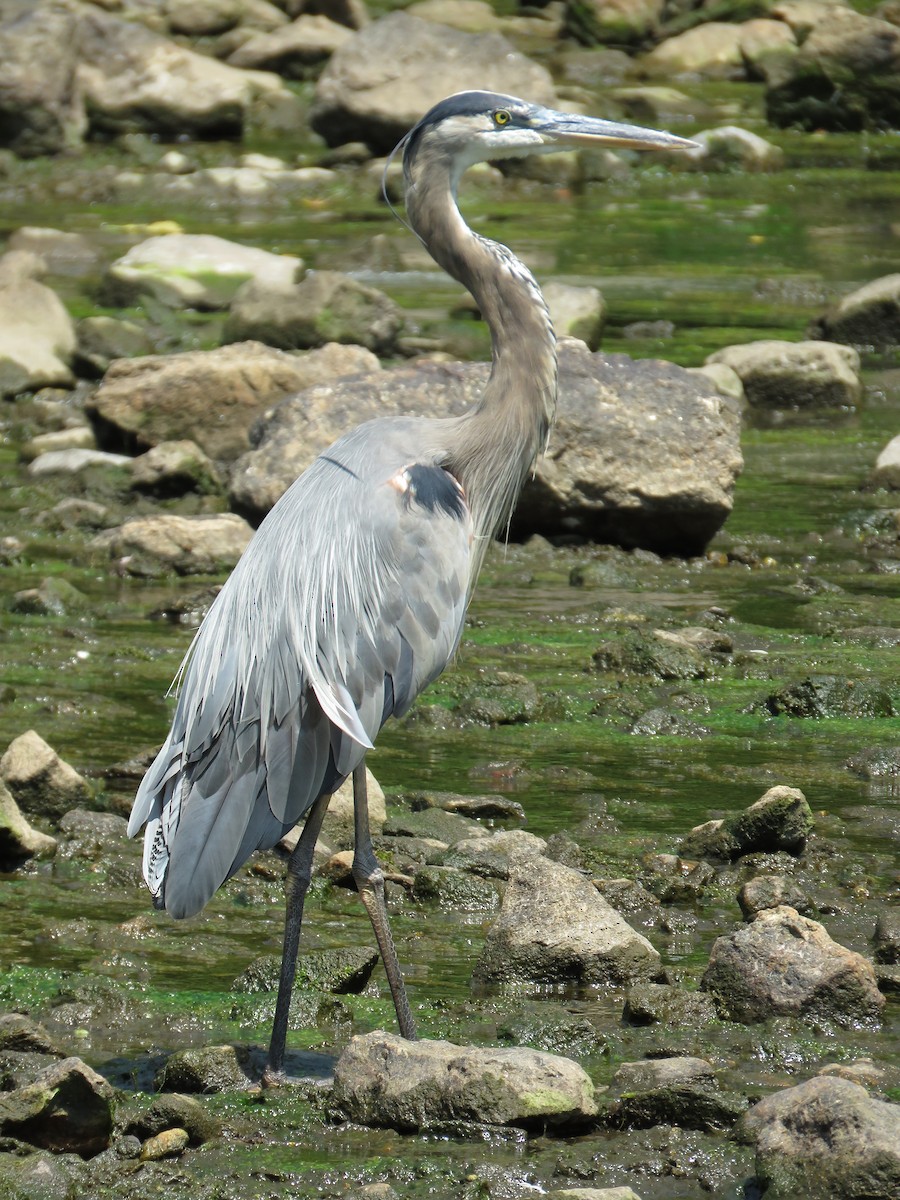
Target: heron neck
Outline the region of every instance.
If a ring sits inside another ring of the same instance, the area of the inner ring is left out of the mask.
[[[534,277],[508,248],[475,234],[464,221],[456,203],[453,182],[448,175],[436,181],[433,166],[426,181],[412,178],[407,193],[407,210],[411,223],[436,262],[471,292],[492,334],[492,372],[481,399],[453,425],[449,465],[464,487],[475,522],[476,536],[488,542],[508,520],[524,481],[544,447],[555,415],[557,392],[557,361],[556,342],[547,306]]]

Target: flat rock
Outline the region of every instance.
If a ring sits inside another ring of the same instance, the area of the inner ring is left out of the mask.
[[[26,812],[59,818],[70,809],[91,800],[90,784],[56,753],[36,731],[29,730],[12,741],[0,760],[0,778],[16,801]]]
[[[253,529],[243,518],[231,513],[188,517],[166,514],[135,518],[120,526],[97,535],[90,543],[91,549],[116,561],[119,571],[134,576],[151,578],[170,573],[183,575],[219,573],[233,569],[253,535]]]
[[[409,1041],[378,1031],[353,1039],[335,1065],[333,1101],[350,1119],[371,1125],[384,1125],[403,1130],[414,1130],[452,1121],[560,1129],[585,1125],[596,1113],[592,1082],[581,1067],[569,1059],[525,1048],[503,1049],[460,1047],[442,1041]]]
[[[878,1020],[885,1004],[870,961],[833,941],[822,924],[805,917],[786,905],[760,911],[748,925],[715,940],[700,987],[714,997],[721,1016],[750,1025],[777,1015],[810,1018],[849,1027]]]
[[[900,1193],[900,1106],[871,1098],[863,1087],[846,1079],[820,1076],[763,1098],[743,1116],[734,1134],[738,1139],[756,1145],[756,1173],[772,1200],[834,1200],[838,1197],[892,1200]]]
[[[74,448],[63,450],[51,450],[43,452],[28,464],[28,474],[34,477],[53,475],[78,474],[83,471],[93,468],[121,468],[131,463],[128,456],[87,448]]]
[[[479,982],[496,985],[577,983],[587,986],[603,984],[627,984],[652,974],[659,962],[659,955],[646,938],[632,929],[580,872],[542,857],[517,862],[512,868],[499,915],[490,928],[472,976]]]

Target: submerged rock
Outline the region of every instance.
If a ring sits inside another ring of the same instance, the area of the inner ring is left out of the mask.
[[[700,992],[690,991],[678,985],[643,982],[631,986],[628,990],[622,1016],[624,1022],[637,1026],[661,1024],[667,1029],[688,1028],[695,1030],[702,1029],[717,1019],[717,1013],[712,998]]]
[[[629,926],[581,873],[539,856],[516,864],[511,870],[500,913],[490,929],[472,976],[480,983],[503,985],[578,983],[582,985],[623,984],[648,976],[658,967],[659,956],[648,940]]]
[[[596,1113],[593,1087],[587,1074],[572,1060],[525,1048],[493,1049],[457,1046],[441,1041],[408,1041],[381,1031],[353,1038],[334,1068],[334,1102],[351,1120],[405,1130],[425,1129],[443,1122],[460,1121],[496,1125],[521,1125],[538,1128],[571,1129],[587,1123]]]
[[[736,1139],[756,1145],[756,1172],[768,1196],[776,1200],[862,1200],[894,1200],[900,1190],[900,1106],[871,1098],[862,1086],[841,1078],[820,1076],[766,1097],[744,1114],[735,1132]]]
[[[18,804],[28,812],[58,818],[72,808],[89,801],[91,797],[91,786],[34,731],[30,730],[13,740],[0,760],[0,777]]]
[[[747,926],[715,940],[700,987],[713,996],[722,1017],[747,1024],[763,1021],[774,1015],[807,1017],[848,1027],[878,1020],[886,1000],[879,990],[872,965],[861,955],[834,942],[821,924],[800,915],[794,908],[785,906],[761,911]]]
[[[712,1064],[704,1059],[685,1057],[655,1059],[621,1064],[612,1079],[612,1100],[602,1113],[604,1123],[611,1128],[647,1128],[663,1124],[711,1132],[730,1128],[747,1106],[747,1098],[719,1091]]]

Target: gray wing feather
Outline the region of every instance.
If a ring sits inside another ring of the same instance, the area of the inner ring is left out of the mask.
[[[292,486],[266,519],[205,620],[186,659],[182,685],[170,735],[138,790],[129,826],[132,835],[146,822],[144,874],[156,901],[176,917],[194,914],[255,849],[270,847],[305,814],[319,795],[334,790],[362,759],[387,716],[405,712],[421,689],[440,673],[456,649],[462,629],[469,585],[472,529],[469,511],[416,503],[415,492],[397,489],[395,476],[408,460],[384,438],[387,422],[362,427],[337,444]],[[423,482],[442,469],[426,457],[415,468]]]

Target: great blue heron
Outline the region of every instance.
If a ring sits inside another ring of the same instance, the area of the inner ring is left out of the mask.
[[[501,94],[470,90],[451,96],[433,107],[402,141],[406,209],[412,228],[441,267],[471,291],[492,334],[492,370],[481,400],[460,418],[387,417],[368,422],[342,436],[289,488],[267,516],[207,615],[186,657],[171,732],[138,790],[128,829],[132,836],[146,823],[143,871],[156,905],[178,919],[196,914],[254,850],[271,848],[305,816],[303,831],[287,865],[284,949],[266,1076],[272,1083],[281,1077],[304,900],[311,877],[314,848],[332,792],[352,773],[355,811],[353,877],[372,922],[403,1036],[415,1038],[415,1027],[387,920],[383,875],[374,856],[368,820],[364,758],[386,718],[404,714],[422,689],[442,672],[458,646],[468,602],[486,547],[510,515],[522,485],[547,440],[557,399],[557,348],[547,306],[531,273],[507,248],[470,231],[457,208],[456,189],[463,171],[478,161],[547,153],[578,146],[683,149],[692,143],[667,133],[556,111]]]

